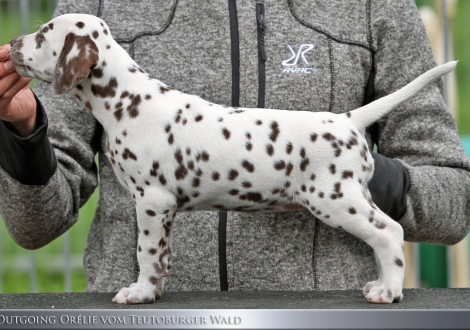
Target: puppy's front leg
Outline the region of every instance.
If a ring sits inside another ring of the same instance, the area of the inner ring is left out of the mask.
[[[137,257],[140,268],[140,274],[137,282],[120,290],[118,294],[113,298],[113,302],[126,304],[149,303],[153,302],[155,299],[159,299],[163,292],[164,281],[168,274],[168,265],[171,251],[170,247],[173,223],[176,207],[176,197],[168,192],[157,189],[152,190],[148,188],[143,196],[136,197],[136,204],[138,227],[138,238]]]

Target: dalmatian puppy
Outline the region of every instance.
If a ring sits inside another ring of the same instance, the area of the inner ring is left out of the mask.
[[[404,272],[403,231],[400,225],[387,216],[373,203],[367,185],[374,171],[374,165],[363,131],[398,105],[417,94],[425,86],[453,69],[457,62],[448,63],[428,71],[400,90],[358,109],[341,114],[319,112],[234,108],[214,104],[199,97],[179,92],[147,74],[131,58],[113,39],[106,23],[98,17],[79,14],[67,14],[53,19],[35,33],[12,40],[11,56],[17,71],[22,75],[50,82],[56,94],[71,93],[88,108],[105,129],[107,136],[107,154],[121,184],[128,189],[136,205],[139,237],[137,251],[140,272],[137,282],[119,291],[112,301],[125,304],[148,303],[160,298],[170,265],[173,220],[176,212],[204,210],[231,210],[251,212],[284,210],[303,207],[330,226],[342,229],[364,240],[373,248],[380,262],[381,272],[378,280],[365,284],[363,293],[370,303],[389,303],[401,301]]]

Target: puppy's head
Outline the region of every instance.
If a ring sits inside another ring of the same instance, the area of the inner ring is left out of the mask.
[[[41,27],[36,33],[19,37],[10,42],[12,47],[10,53],[17,72],[22,75],[52,83],[56,93],[61,94],[70,91],[82,80],[88,77],[92,68],[98,63],[100,50],[97,42],[98,36],[108,35],[109,29],[103,21],[95,16],[80,14],[66,14],[55,18]]]

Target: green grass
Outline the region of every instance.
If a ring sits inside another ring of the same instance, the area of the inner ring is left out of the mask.
[[[40,26],[42,24],[50,20],[53,12],[53,1],[43,0],[29,0],[30,6],[28,21],[29,25],[29,31],[23,31],[20,18],[21,16],[19,1],[13,0],[9,0],[5,1],[0,1],[0,44],[2,45],[7,43],[12,39],[24,33],[24,32],[31,33],[37,30]]]
[[[2,221],[0,221],[0,228],[1,230],[0,241],[3,250],[1,262],[4,270],[2,276],[4,293],[15,293],[30,292],[31,288],[29,270],[29,255],[31,252],[20,247],[10,238]],[[60,237],[42,248],[35,250],[36,260],[36,269],[38,281],[37,286],[38,292],[63,292],[65,287],[64,271],[61,269],[63,265],[64,237]],[[70,247],[72,258],[81,260],[85,249],[88,232],[96,208],[98,197],[98,190],[96,190],[85,205],[80,209],[78,222],[70,229]],[[74,267],[72,273],[72,291],[77,292],[83,292],[86,287],[86,283],[82,265],[79,260],[78,267]],[[52,259],[57,263],[54,268],[49,266]]]
[[[460,135],[470,135],[470,95],[469,91],[470,83],[470,46],[468,42],[468,36],[470,32],[470,21],[468,18],[468,14],[470,14],[470,1],[464,1],[460,0],[457,4],[457,13],[453,27],[453,39],[455,51],[455,58],[460,60],[456,69],[457,81],[458,104],[459,102],[457,123]]]

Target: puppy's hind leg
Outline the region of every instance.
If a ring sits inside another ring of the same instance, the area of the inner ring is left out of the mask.
[[[126,304],[149,303],[153,302],[155,299],[159,299],[163,292],[164,281],[168,274],[168,267],[170,255],[170,246],[174,215],[177,205],[175,196],[165,191],[155,188],[148,188],[136,198],[136,206],[139,238],[138,236],[137,258],[140,266],[140,271],[137,283],[133,283],[128,287],[122,288],[113,299],[113,302]]]
[[[404,273],[403,230],[401,226],[382,212],[365,198],[360,186],[356,187],[349,183],[347,189],[343,189],[345,193],[339,196],[332,194],[330,198],[325,197],[320,200],[310,197],[308,203],[303,203],[316,217],[333,227],[342,229],[362,239],[373,248],[379,260],[381,266],[382,276],[376,281],[366,284],[367,292],[363,289],[369,302],[374,303],[389,303],[402,301],[402,289]]]
[[[378,303],[400,302],[403,298],[402,289],[404,278],[405,263],[404,254],[404,248],[403,229],[399,224],[384,213],[374,205],[375,208],[370,217],[369,221],[374,227],[378,229],[381,234],[373,239],[373,243],[368,243],[373,247],[378,259],[380,263],[380,276],[378,281],[367,283],[363,291],[369,302]],[[379,241],[385,236],[390,240]]]

